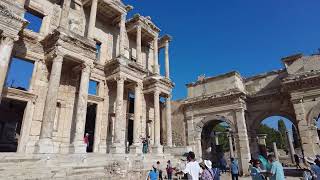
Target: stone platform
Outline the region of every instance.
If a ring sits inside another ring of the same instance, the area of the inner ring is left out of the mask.
[[[127,154],[123,155],[97,154],[74,154],[70,155],[34,154],[29,155],[12,153],[6,153],[4,154],[0,154],[0,179],[112,179],[110,180],[126,179],[130,180],[145,179],[148,172],[156,161],[160,161],[164,170],[167,160],[170,160],[174,162],[173,157],[168,155],[139,155],[141,156]]]

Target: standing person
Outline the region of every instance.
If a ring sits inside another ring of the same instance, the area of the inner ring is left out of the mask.
[[[316,178],[316,180],[320,180],[320,161],[318,158],[314,160],[315,164],[311,166],[311,170],[314,174],[314,178]]]
[[[212,164],[210,160],[203,160],[205,161],[199,164],[202,170],[201,176],[201,180],[214,180],[214,176],[213,174],[212,167],[211,163]]]
[[[294,158],[297,170],[298,169],[302,169],[300,165],[300,157],[296,154],[294,154]]]
[[[143,139],[142,144],[143,142],[143,153],[146,154],[148,150],[148,144],[147,139]]]
[[[167,166],[166,170],[168,178],[168,180],[172,180],[173,168],[170,160],[167,161]]]
[[[252,166],[250,174],[252,178],[252,180],[265,180],[265,178],[261,173],[260,164],[261,164],[259,160],[255,160],[254,162],[253,160],[253,166]]]
[[[214,180],[220,180],[220,169],[217,167],[213,167],[212,169],[214,177]]]
[[[226,173],[227,171],[227,162],[225,158],[223,156],[220,160],[220,165],[222,173]]]
[[[236,160],[232,157],[231,157],[230,172],[231,172],[232,180],[238,180],[239,172],[239,168],[237,160]]]
[[[158,180],[159,176],[159,173],[157,169],[157,165],[153,165],[152,167],[152,171],[151,169],[148,175],[148,180]]]
[[[160,163],[161,162],[157,161],[157,169],[159,173],[159,180],[163,180],[161,166],[160,168]]]
[[[275,156],[273,155],[269,155],[268,158],[269,163],[270,161],[271,167],[271,168],[269,172],[270,174],[270,180],[285,180],[284,171],[282,166],[280,162],[276,160]]]
[[[187,174],[188,178],[188,180],[199,180],[200,168],[199,163],[195,160],[195,156],[194,152],[190,151],[187,156],[187,161],[188,161],[184,170],[183,171],[184,174]]]
[[[85,145],[86,143],[86,151],[88,151],[89,145],[89,133],[85,133],[84,140],[83,138]]]

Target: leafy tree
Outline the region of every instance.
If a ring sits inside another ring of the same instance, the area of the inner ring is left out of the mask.
[[[269,149],[273,149],[273,142],[276,142],[277,144],[277,146],[280,142],[280,133],[275,129],[268,126],[264,124],[261,124],[258,130],[258,133],[261,134],[267,134],[266,143],[267,148]]]
[[[220,134],[219,135],[219,143],[222,147],[222,151],[224,152],[228,152],[229,150],[229,142],[228,138],[227,133],[222,133]],[[227,127],[223,125],[219,124],[217,125],[213,128],[214,133],[215,132],[225,132],[227,131]]]
[[[280,134],[280,139],[279,148],[283,149],[287,149],[287,144],[286,131],[286,127],[283,119],[280,119],[278,122],[278,130]]]

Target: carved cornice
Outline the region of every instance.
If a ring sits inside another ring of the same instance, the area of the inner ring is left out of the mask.
[[[69,31],[69,32],[61,28],[58,28],[44,38],[41,42],[47,54],[51,52],[51,51],[55,51],[57,53],[64,53],[57,49],[60,48],[68,50],[66,51],[71,51],[77,55],[90,59],[95,62],[96,56],[96,51],[95,42],[86,38],[80,36],[76,34]],[[62,55],[67,55],[68,53],[64,54]]]
[[[3,93],[3,97],[9,98],[12,99],[22,100],[27,102],[28,101],[32,101],[33,103],[36,102],[38,96],[32,93],[13,88],[5,88]]]
[[[318,71],[312,71],[305,73],[301,74],[291,75],[287,77],[282,79],[283,92],[284,91],[291,91],[301,89],[311,88],[320,86],[320,70],[316,70]]]
[[[216,93],[208,95],[192,98],[187,99],[182,102],[184,106],[191,106],[189,105],[201,107],[206,106],[210,106],[222,104],[235,103],[245,103],[246,98],[246,94],[245,93],[240,91],[237,89],[231,89],[231,90],[223,92]]]
[[[25,24],[23,23],[27,23],[27,21],[23,18],[17,15],[10,10],[4,3],[5,2],[0,1],[0,15],[4,16],[8,18],[13,19],[19,22]]]
[[[153,31],[153,32],[150,33],[152,34],[156,34],[160,32],[160,29],[152,22],[150,17],[146,17],[142,16],[139,14],[135,14],[132,19],[127,20],[127,24],[126,22],[127,27],[129,27],[139,24],[144,29],[148,31],[149,29]]]

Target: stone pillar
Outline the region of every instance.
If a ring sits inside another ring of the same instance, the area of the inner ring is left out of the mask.
[[[134,116],[133,135],[133,143],[130,148],[130,153],[139,154],[143,153],[142,152],[142,142],[140,138],[141,132],[142,111],[142,106],[141,102],[142,98],[141,99],[142,93],[142,83],[137,83],[135,89],[134,109]]]
[[[266,146],[266,141],[267,135],[265,134],[259,134],[257,138],[258,140],[258,144],[261,145]]]
[[[75,117],[76,123],[75,133],[70,150],[70,152],[75,153],[86,153],[86,145],[83,140],[84,136],[85,127],[86,121],[87,108],[88,92],[90,75],[91,69],[90,65],[84,65],[84,67],[82,68],[80,84],[76,109],[76,119]]]
[[[244,109],[237,109],[235,113],[236,120],[236,124],[238,136],[239,152],[238,152],[240,156],[239,158],[240,160],[240,166],[241,172],[245,175],[249,174],[248,173],[249,164],[247,163],[250,161],[251,157],[249,143],[247,132],[247,130],[245,118],[245,114]]]
[[[169,95],[166,99],[166,119],[167,123],[166,121],[167,127],[167,145],[168,147],[172,147],[172,124],[171,109],[171,95]]]
[[[61,13],[59,26],[60,26],[66,29],[69,29],[69,25],[68,27],[69,21],[69,15],[71,0],[63,0],[63,3]]]
[[[279,160],[279,154],[278,154],[276,142],[273,142],[273,146],[275,158],[278,160]]]
[[[160,140],[160,107],[160,101],[159,103],[160,94],[159,90],[155,90],[154,95],[154,144],[152,152],[154,153],[158,153],[158,154],[163,152],[162,145],[161,147]]]
[[[89,23],[88,32],[88,37],[90,38],[95,38],[93,37],[94,33],[95,26],[96,20],[97,8],[98,0],[92,0],[90,15]]]
[[[154,52],[153,53],[154,55],[154,73],[158,75],[160,74],[159,64],[158,59],[158,35],[154,37],[153,46],[154,50],[153,48]]]
[[[141,48],[141,33],[142,29],[140,25],[137,26],[137,31],[136,46],[137,46],[136,49],[136,53],[137,63],[141,65],[142,65],[142,61]]]
[[[122,122],[126,122],[126,115],[123,114],[123,102],[124,88],[124,84],[125,78],[123,77],[119,77],[115,80],[117,80],[117,90],[116,105],[116,109],[114,127],[114,140],[112,146],[111,152],[114,153],[125,153],[126,140],[125,139],[125,130],[126,128],[124,123]]]
[[[39,141],[36,148],[36,152],[39,153],[53,153],[54,149],[52,139],[53,126],[55,117],[57,101],[58,92],[60,83],[61,73],[62,68],[63,56],[59,55],[57,55],[53,60],[50,76],[47,94],[45,102],[44,109],[43,117]]]
[[[169,42],[168,38],[165,42],[165,77],[169,79],[170,79],[170,70],[169,55]]]
[[[230,153],[230,157],[234,157],[233,144],[233,139],[231,134],[228,135],[229,143]]]
[[[292,139],[288,131],[286,131],[286,134],[289,148],[290,156],[293,164],[294,162],[295,164],[295,161],[294,156],[295,152],[293,144]]]
[[[125,22],[126,24],[126,14],[122,14],[121,16],[120,25],[119,43],[119,55],[117,56],[124,56],[125,52],[125,39],[126,27]]]
[[[215,145],[219,145],[219,136],[216,134],[214,137],[215,141]]]
[[[14,43],[14,41],[12,38],[8,37],[4,37],[1,39],[0,48],[0,102],[1,104],[2,92],[5,85],[6,77],[9,65],[10,60],[13,47]]]

